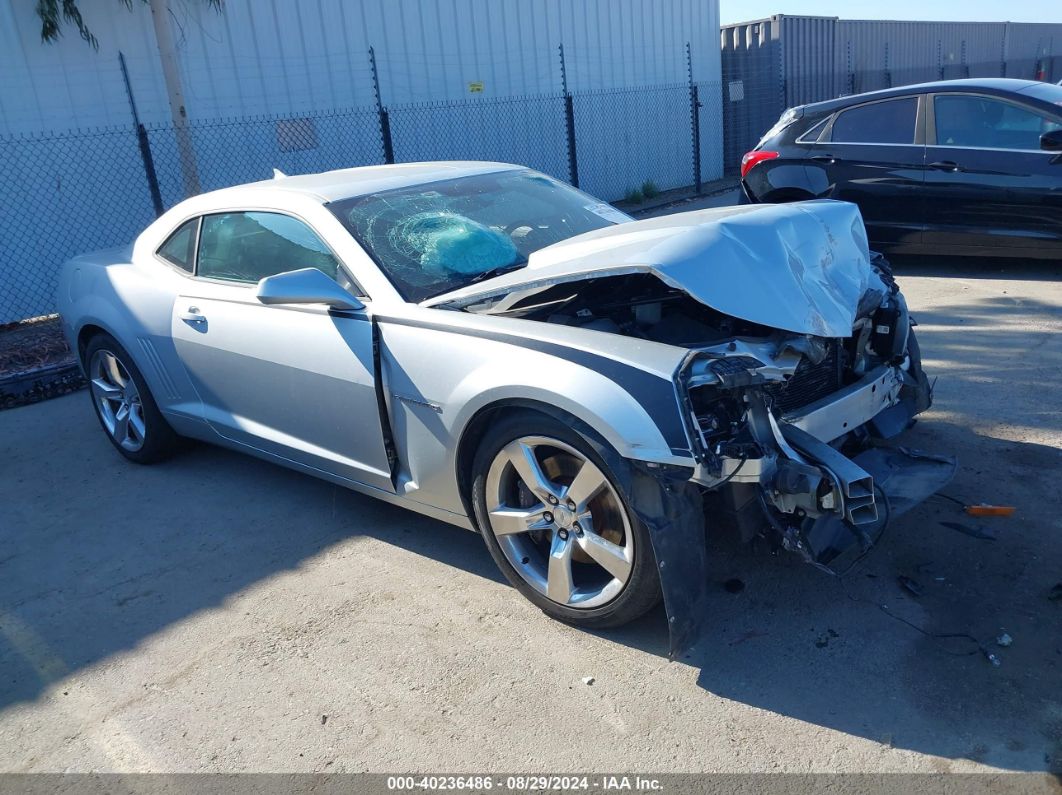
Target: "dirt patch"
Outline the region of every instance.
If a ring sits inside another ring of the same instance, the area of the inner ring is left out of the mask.
[[[11,408],[51,398],[83,388],[85,383],[74,357],[62,333],[59,318],[54,315],[0,326],[0,408]]]
[[[0,326],[0,378],[22,372],[64,362],[74,362],[74,358],[62,333],[58,316],[49,316]]]

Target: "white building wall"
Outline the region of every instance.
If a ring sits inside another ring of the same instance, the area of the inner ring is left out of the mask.
[[[700,153],[704,180],[722,176],[722,122],[719,93],[718,0],[224,0],[221,14],[201,0],[168,0],[201,190],[267,178],[274,167],[295,174],[383,161],[369,53],[374,48],[383,102],[389,109],[395,158],[402,161],[457,158],[502,160],[529,165],[563,179],[570,178],[559,48],[564,43],[568,91],[573,92],[580,187],[611,201],[651,180],[661,190],[693,183],[693,152],[686,51],[690,42],[693,76],[702,86]],[[0,324],[54,310],[54,277],[60,263],[74,254],[129,242],[155,215],[149,174],[140,152],[118,56],[123,53],[141,121],[145,124],[162,205],[170,206],[184,197],[184,184],[149,6],[134,0],[129,11],[117,0],[78,0],[87,23],[100,42],[97,52],[67,26],[60,41],[43,45],[31,0],[0,0],[0,233]],[[482,83],[482,92],[471,93],[469,83]]]
[[[285,114],[374,104],[368,49],[375,49],[384,104],[559,92],[561,85],[558,45],[564,43],[569,91],[684,82],[687,78],[685,44],[691,42],[695,80],[719,80],[718,0],[225,0],[220,14],[200,0],[170,0],[189,119],[198,120],[264,114]],[[32,3],[25,0],[0,0],[0,133],[54,131],[129,123],[129,109],[118,63],[118,51],[124,52],[141,119],[149,124],[169,119],[149,7],[135,1],[131,11],[111,0],[81,0],[87,24],[99,39],[99,51],[93,50],[68,27],[58,43],[42,44]],[[469,94],[469,83],[482,82],[482,94]]]

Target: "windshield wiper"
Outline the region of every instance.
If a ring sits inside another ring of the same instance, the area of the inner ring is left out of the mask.
[[[515,263],[490,269],[474,275],[468,281],[469,284],[483,281],[489,279],[514,271],[524,268],[528,264],[526,262]]]

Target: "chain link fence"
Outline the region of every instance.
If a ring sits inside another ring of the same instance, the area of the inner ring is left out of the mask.
[[[347,109],[321,113],[200,121],[189,123],[183,139],[172,126],[159,125],[71,131],[56,135],[0,137],[0,179],[12,198],[0,215],[0,324],[54,313],[57,271],[62,262],[77,254],[128,244],[162,211],[193,193],[269,178],[274,167],[289,175],[363,165],[449,159],[490,160],[523,164],[573,183],[606,200],[616,200],[649,184],[657,190],[690,186],[722,175],[718,144],[722,130],[718,84],[680,84],[597,91]],[[708,165],[701,167],[702,151]]]
[[[526,96],[391,106],[388,110],[396,162],[444,160],[484,160],[519,163],[567,181],[570,177],[569,155],[564,121],[565,101],[563,93]]]
[[[17,136],[0,139],[0,184],[9,197],[0,216],[0,324],[53,313],[58,265],[77,254],[127,244],[156,217],[147,184],[136,131],[130,128],[106,128],[53,136]]]
[[[355,108],[312,114],[250,117],[193,122],[189,128],[200,192],[269,178],[274,168],[286,174],[302,174],[384,162],[377,112],[373,109]],[[186,197],[178,138],[172,125],[147,127],[151,153],[164,207],[170,207]]]
[[[595,195],[615,200],[642,191],[643,186],[661,191],[693,184],[693,144],[690,109],[690,86],[683,84],[660,86],[651,93],[633,89],[617,89],[586,92],[573,97],[580,175],[580,187]],[[681,135],[669,134],[680,129]]]

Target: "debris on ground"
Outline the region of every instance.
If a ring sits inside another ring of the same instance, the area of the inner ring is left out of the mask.
[[[595,678],[591,676],[587,676],[582,679],[582,681],[585,685],[590,686],[594,684]]]
[[[818,648],[824,648],[828,646],[830,639],[834,639],[839,637],[839,634],[831,628],[828,628],[826,633],[822,635],[821,634],[814,644]]]
[[[770,633],[755,630],[749,630],[728,644],[732,647],[736,646],[749,640],[761,637],[767,637]]]
[[[1013,639],[1008,633],[1004,632],[1004,633],[997,637],[996,642],[998,646],[1003,647],[1010,647],[1013,643]]]
[[[996,536],[981,528],[975,527],[957,522],[945,521],[941,521],[940,524],[946,527],[975,538],[986,540],[996,540]]]
[[[898,583],[906,590],[916,597],[921,597],[924,593],[923,587],[920,583],[913,579],[903,575],[897,577]]]
[[[986,649],[982,649],[984,655],[989,662],[995,667],[1000,667],[1002,663],[1001,659],[996,655]]]
[[[970,505],[965,507],[965,511],[968,515],[977,516],[985,516],[1004,517],[1013,515],[1015,511],[1015,507],[1011,506],[1006,506],[982,504]]]

